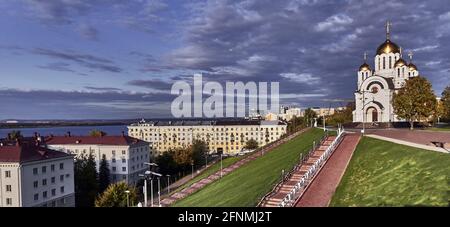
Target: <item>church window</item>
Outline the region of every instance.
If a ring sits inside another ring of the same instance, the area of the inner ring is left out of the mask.
[[[406,68],[402,68],[402,76],[406,75],[405,74],[404,70],[405,71],[404,69]]]
[[[378,92],[378,87],[374,87],[376,86],[372,87],[371,92],[375,94]]]
[[[392,67],[392,58],[390,55],[389,60],[389,69],[393,68]]]
[[[398,78],[400,75],[400,68],[398,68]]]
[[[384,56],[383,59],[383,69],[386,69],[385,58]]]
[[[378,58],[378,70],[382,69],[381,68],[381,62],[379,61],[381,61],[379,57]]]

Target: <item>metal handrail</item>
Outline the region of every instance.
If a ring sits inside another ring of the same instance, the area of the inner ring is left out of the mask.
[[[295,201],[301,196],[300,191],[302,188],[306,188],[311,181],[316,175],[323,166],[328,158],[329,158],[337,146],[341,141],[343,137],[344,130],[338,129],[338,135],[334,141],[330,145],[327,149],[315,163],[309,168],[307,172],[291,191],[291,192],[286,195],[279,204],[278,206],[283,207],[288,206],[292,206]]]
[[[322,136],[318,144],[317,142],[308,152],[307,151],[305,156],[302,156],[302,158],[299,163],[299,164],[296,165],[275,185],[272,190],[265,195],[264,195],[260,201],[257,206],[259,206],[272,195],[275,194],[285,181],[290,178],[295,171],[301,168],[308,159],[314,152],[317,148],[319,148],[324,141],[328,138],[328,131],[326,131],[325,135]]]

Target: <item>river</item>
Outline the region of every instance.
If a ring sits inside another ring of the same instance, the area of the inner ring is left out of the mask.
[[[26,128],[0,128],[0,138],[5,138],[9,132],[14,131],[12,130],[20,131],[22,135],[26,137],[31,136],[36,132],[43,136],[47,136],[51,134],[56,135],[65,135],[69,130],[72,135],[88,135],[89,132],[94,129],[100,130],[105,132],[109,135],[121,135],[123,130],[127,135],[128,130],[126,125],[116,125],[112,126],[72,126],[52,127],[48,127]]]

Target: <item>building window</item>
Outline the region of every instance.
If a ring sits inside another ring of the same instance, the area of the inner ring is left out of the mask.
[[[112,158],[112,163],[115,163],[116,161],[116,159],[114,158]]]
[[[5,171],[5,178],[11,178],[11,171]]]
[[[55,170],[55,165],[53,163],[51,166],[51,172],[54,172]]]
[[[12,198],[6,198],[6,205],[7,205],[11,206],[12,204]]]
[[[383,57],[383,69],[387,68],[384,66],[386,66],[385,61],[385,57]]]
[[[64,180],[64,175],[60,175],[60,181],[63,182]]]
[[[42,166],[42,172],[43,174],[46,173],[46,166]]]
[[[11,192],[12,190],[12,189],[11,185],[6,185],[6,192]]]
[[[126,175],[123,175],[122,178],[124,180],[126,180]]]
[[[389,56],[389,69],[393,68],[392,67],[392,58],[393,57]]]
[[[60,192],[63,193],[64,193],[64,186],[61,186],[60,188]]]
[[[37,175],[38,173],[38,169],[37,168],[33,168],[33,175]]]
[[[116,154],[115,150],[112,150],[112,155],[115,155]]]
[[[59,167],[60,165],[59,169],[60,167],[60,170],[62,170],[64,169],[64,163],[60,163]]]
[[[398,78],[400,75],[400,68],[398,68]]]
[[[122,163],[126,163],[126,159],[123,158],[122,161]]]
[[[61,198],[63,199],[60,199],[60,203],[63,205],[65,205],[66,201],[65,198]]]
[[[47,185],[47,179],[43,179],[42,181],[42,185],[45,186]]]
[[[43,198],[47,198],[47,191],[44,191],[43,194]]]
[[[52,189],[51,192],[52,196],[55,196],[56,194],[56,189]]]
[[[34,181],[33,183],[33,187],[36,188],[38,187],[38,181]]]
[[[54,184],[55,182],[55,177],[52,177],[51,179],[51,183]]]
[[[115,172],[116,171],[116,167],[112,167],[113,172]]]
[[[39,198],[39,194],[34,194],[34,199],[36,202]]]
[[[122,150],[122,155],[126,155],[126,151],[124,150]]]
[[[126,171],[126,167],[122,167],[122,171]]]

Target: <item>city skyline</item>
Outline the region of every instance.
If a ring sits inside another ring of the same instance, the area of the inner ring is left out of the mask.
[[[363,62],[363,53],[368,52],[369,56],[374,56],[376,49],[385,39],[384,22],[392,20],[392,40],[403,45],[404,51],[414,51],[414,62],[424,76],[432,82],[435,93],[439,96],[450,79],[450,60],[446,53],[450,46],[450,8],[445,1],[401,1],[389,2],[379,5],[375,2],[348,0],[340,3],[311,0],[287,0],[274,4],[270,1],[193,1],[180,3],[176,1],[87,1],[83,0],[49,1],[23,0],[19,1],[0,1],[0,24],[3,29],[0,39],[0,103],[0,119],[104,119],[166,117],[170,112],[170,103],[176,97],[169,94],[173,82],[181,80],[192,81],[193,73],[202,73],[206,80],[221,82],[230,81],[280,81],[280,104],[303,106],[327,106],[334,100],[351,99],[357,79],[355,73]]]

